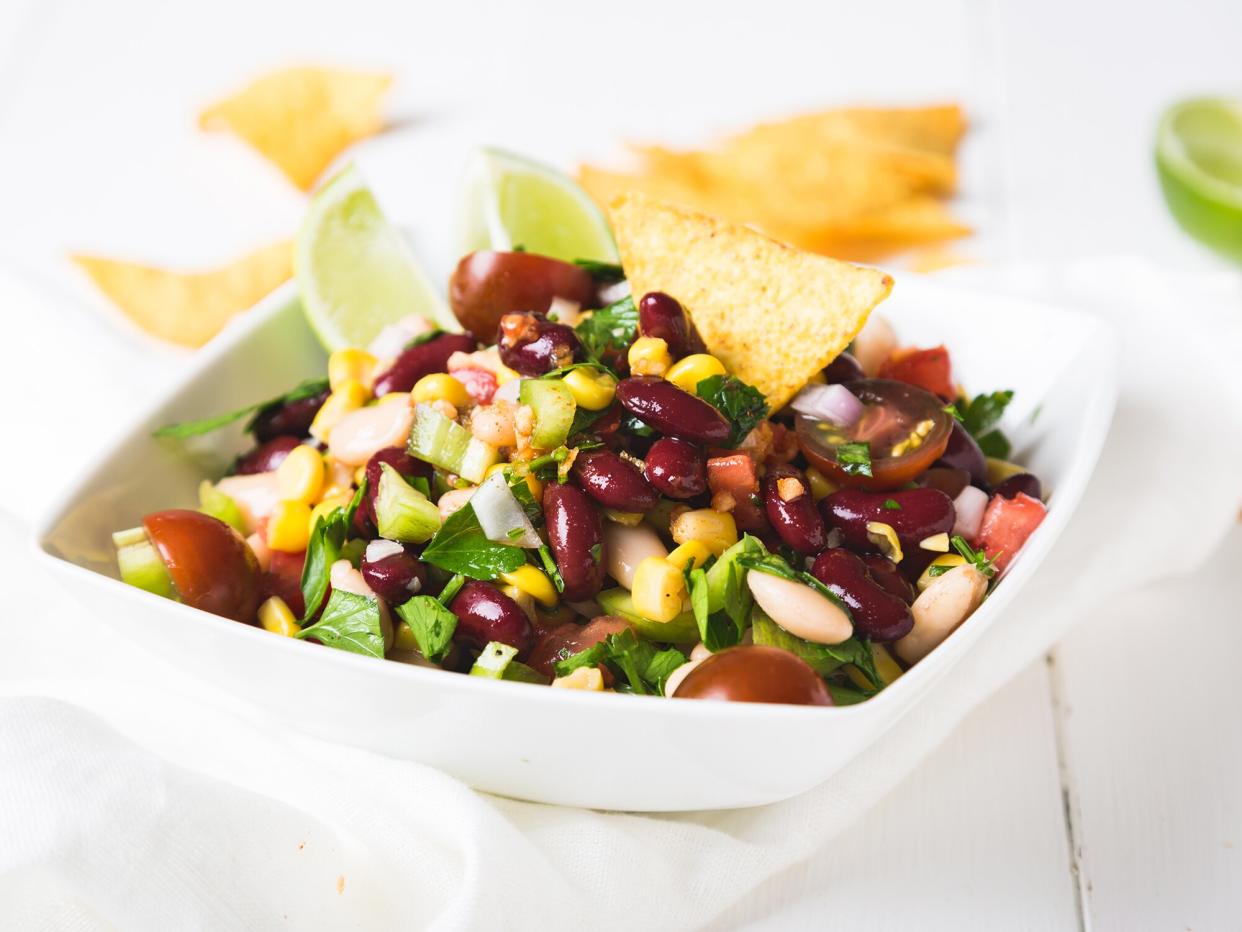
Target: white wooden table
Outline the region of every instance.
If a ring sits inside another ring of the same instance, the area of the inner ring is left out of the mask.
[[[305,2],[272,5],[226,0],[200,5],[11,0],[0,6],[0,184],[4,188],[0,264],[63,298],[67,325],[119,358],[145,344],[108,321],[61,259],[67,248],[85,248],[191,266],[211,263],[292,231],[303,206],[301,197],[233,140],[196,133],[195,107],[265,66],[289,60],[332,60],[398,71],[400,109],[427,118],[467,115],[511,145],[565,156],[613,150],[619,138],[690,138],[758,116],[838,100],[962,98],[982,120],[966,154],[967,208],[985,232],[971,248],[984,258],[1066,258],[1130,251],[1188,268],[1219,268],[1177,234],[1163,213],[1150,168],[1150,133],[1160,105],[1181,94],[1236,85],[1242,10],[1234,0],[1198,3],[1175,12],[1137,4],[1090,7],[1064,0],[1024,6],[963,2],[894,4],[794,3],[676,5],[644,0],[595,9],[577,3],[477,3],[417,11],[407,4]],[[1115,605],[991,699],[889,797],[816,858],[768,884],[728,925],[759,929],[1242,929],[1242,677],[1242,612],[1238,606],[1242,532],[1237,532],[1200,574]],[[0,505],[31,517],[52,491],[29,487],[20,463],[0,467]],[[0,376],[0,397],[28,387],[21,364],[10,361]],[[407,157],[400,138],[366,150],[379,166]],[[106,385],[81,402],[104,422],[86,445],[106,434]],[[152,364],[156,373],[177,367],[172,353]],[[21,313],[5,307],[6,328]]]

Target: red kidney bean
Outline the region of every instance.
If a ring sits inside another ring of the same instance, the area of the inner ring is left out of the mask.
[[[828,524],[841,529],[845,543],[852,550],[865,553],[876,552],[877,548],[867,537],[867,522],[882,522],[891,526],[896,534],[907,557],[913,556],[921,541],[936,534],[951,532],[956,516],[952,500],[942,492],[927,487],[890,492],[871,492],[853,489],[845,489],[832,493],[820,502],[821,512]],[[896,503],[897,508],[885,507],[886,502]]]
[[[823,549],[826,543],[827,529],[811,494],[808,481],[802,471],[790,466],[783,466],[771,469],[763,484],[763,497],[767,519],[781,539],[786,545],[803,554],[812,555]]]
[[[243,475],[267,472],[277,469],[292,450],[301,444],[301,440],[296,436],[282,435],[266,441],[238,457],[233,466],[233,474]]]
[[[363,578],[375,593],[391,605],[398,606],[422,591],[426,584],[426,571],[407,546],[404,552],[396,553],[375,561],[368,560],[364,552],[360,567]]]
[[[501,318],[497,336],[497,347],[502,363],[525,376],[536,377],[570,364],[581,354],[581,345],[573,328],[563,324],[549,322],[539,313],[508,313]]]
[[[645,512],[655,507],[659,500],[658,494],[635,466],[617,454],[607,449],[598,449],[579,453],[574,462],[572,471],[579,484],[588,495],[604,507],[629,512]]]
[[[643,296],[639,303],[639,331],[644,336],[664,339],[674,360],[690,353],[691,344],[689,323],[682,307],[677,300],[662,292],[652,292]]]
[[[948,443],[943,453],[934,465],[964,470],[969,472],[972,484],[986,484],[986,463],[985,458],[978,444],[961,423],[953,419]]]
[[[307,436],[314,417],[330,393],[325,391],[301,400],[283,405],[261,414],[256,418],[252,428],[255,438],[260,442],[265,442],[283,435],[289,435],[301,438]]]
[[[945,466],[936,466],[928,469],[915,480],[919,486],[936,489],[944,493],[951,499],[955,499],[966,486],[971,484],[971,474],[963,469],[958,469]]]
[[[516,602],[491,584],[471,579],[464,584],[448,607],[459,618],[454,637],[456,641],[479,651],[489,642],[496,641],[513,646],[522,654],[532,646],[534,634],[529,618]]]
[[[835,384],[864,379],[866,375],[860,363],[849,352],[842,352],[822,371],[826,384]]]
[[[290,553],[274,550],[270,553],[268,569],[263,572],[261,582],[261,602],[273,596],[280,597],[296,617],[301,618],[305,613],[305,602],[301,587],[301,580],[305,559],[305,552]]]
[[[566,622],[542,633],[526,661],[529,666],[550,677],[555,677],[555,661],[586,649],[606,639],[609,635],[622,633],[631,627],[623,618],[612,616],[599,616],[584,625],[571,622]]]
[[[887,592],[899,598],[907,604],[912,604],[918,596],[914,586],[888,558],[879,554],[864,554],[859,557],[867,568],[872,580]]]
[[[646,452],[644,475],[649,483],[664,495],[674,499],[690,499],[707,491],[706,460],[703,450],[691,443],[671,437],[657,439]]]
[[[574,264],[531,253],[480,251],[465,256],[458,264],[449,281],[449,303],[456,317],[466,330],[482,334],[494,333],[501,318],[505,313],[525,311],[547,312],[554,298],[561,298],[585,306],[594,306],[595,285],[589,273]]]
[[[671,382],[655,376],[636,376],[622,380],[616,388],[616,398],[627,411],[661,433],[678,438],[712,446],[721,446],[727,443],[731,430],[730,424],[718,410],[702,399],[683,390]]]
[[[563,594],[566,601],[584,601],[592,598],[599,592],[604,575],[602,523],[598,510],[582,490],[570,484],[549,483],[545,489],[542,499],[546,529],[550,545],[565,586]]]
[[[842,548],[833,548],[822,552],[814,562],[810,572],[848,606],[854,622],[855,632],[877,641],[890,642],[905,636],[912,630],[914,622],[908,603],[887,591],[872,578],[867,567],[858,556]]]
[[[427,375],[447,371],[448,360],[454,352],[471,353],[477,348],[477,341],[471,333],[453,334],[446,333],[404,350],[385,372],[378,375],[375,381],[374,392],[376,396],[397,392],[410,391],[419,380]]]
[[[993,490],[994,494],[999,495],[1006,499],[1013,499],[1020,493],[1025,494],[1038,501],[1042,499],[1042,488],[1039,478],[1029,473],[1018,473],[1003,480],[995,486]]]
[[[367,484],[363,507],[358,509],[358,513],[365,512],[365,517],[374,524],[376,520],[374,502],[378,492],[384,463],[390,466],[406,479],[420,477],[430,480],[432,473],[430,465],[414,457],[401,447],[386,447],[374,453],[367,462],[365,469]]]

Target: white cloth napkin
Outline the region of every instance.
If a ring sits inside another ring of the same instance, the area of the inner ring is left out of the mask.
[[[1058,545],[1013,608],[1026,622],[989,633],[922,705],[831,781],[794,800],[754,810],[654,816],[589,812],[489,797],[429,768],[303,737],[286,726],[297,713],[296,695],[283,710],[250,709],[92,625],[88,607],[66,603],[24,556],[26,530],[15,518],[0,520],[0,573],[9,604],[0,621],[0,922],[4,928],[145,929],[319,928],[550,929],[694,929],[706,924],[773,875],[810,855],[879,799],[949,733],[969,710],[1051,646],[1073,624],[1108,610],[1114,593],[1192,570],[1216,547],[1242,505],[1242,389],[1235,362],[1242,345],[1242,289],[1233,275],[1214,282],[1177,278],[1136,260],[1117,259],[1066,268],[951,272],[986,287],[1068,299],[1112,319],[1122,336],[1123,386],[1115,423],[1084,501]]]

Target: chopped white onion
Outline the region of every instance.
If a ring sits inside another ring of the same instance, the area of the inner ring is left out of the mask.
[[[961,536],[972,542],[977,536],[981,527],[983,516],[989,501],[988,495],[976,487],[967,485],[953,501],[956,515],[953,534]]]
[[[368,543],[365,552],[365,558],[368,563],[373,563],[404,552],[404,548],[400,543],[384,539],[376,539]]]
[[[542,542],[520,504],[510,490],[503,474],[498,471],[483,482],[475,491],[470,500],[485,536],[494,542],[526,548],[538,548]]]
[[[623,280],[603,287],[599,289],[599,297],[602,304],[606,305],[614,303],[631,294],[631,290],[628,280]]]
[[[559,297],[553,297],[547,312],[548,319],[575,328],[581,319],[581,306],[576,302]]]
[[[521,380],[515,378],[499,386],[493,395],[492,402],[505,401],[513,404],[517,404],[519,395]]]
[[[855,395],[841,384],[831,385],[809,385],[802,389],[791,403],[791,407],[799,413],[843,427],[851,425],[856,422],[863,412],[863,404]]]
[[[368,351],[379,360],[390,360],[398,356],[412,339],[433,329],[434,325],[421,315],[411,314],[385,326],[369,344]]]

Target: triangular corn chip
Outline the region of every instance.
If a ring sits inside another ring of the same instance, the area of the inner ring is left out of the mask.
[[[886,274],[791,248],[748,229],[636,194],[617,197],[609,210],[623,265],[635,296],[661,290],[682,302],[710,352],[718,357],[732,374],[763,391],[774,411],[785,405],[802,386],[841,352],[862,328],[871,310],[890,293],[893,281]]]
[[[146,332],[178,344],[191,347],[201,346],[217,333],[231,317],[249,308],[292,276],[292,242],[285,241],[253,252],[223,267],[204,272],[184,273],[88,255],[75,255],[71,258],[91,276],[97,286],[129,317]]]
[[[393,81],[390,75],[310,67],[295,67],[264,75],[234,95],[204,110],[198,119],[201,129],[229,128],[276,165],[301,190],[309,190],[337,156],[350,145],[380,131],[384,126],[380,102]]]

